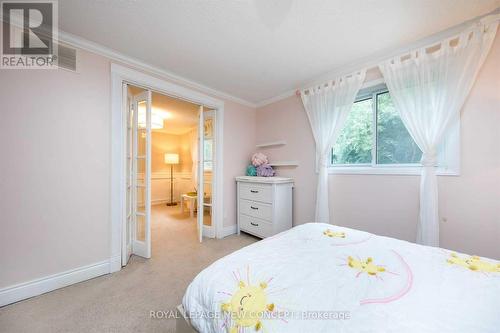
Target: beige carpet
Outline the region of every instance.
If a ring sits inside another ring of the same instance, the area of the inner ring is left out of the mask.
[[[119,272],[103,276],[4,307],[0,309],[0,332],[175,332],[175,319],[150,319],[150,310],[170,310],[180,303],[185,290],[192,279],[204,268],[217,259],[258,240],[248,235],[231,236],[222,240],[206,239],[201,244],[197,242],[195,222],[189,218],[189,214],[181,215],[179,207],[168,207],[161,205],[153,207],[152,240],[152,258],[148,260],[133,256],[129,264]]]

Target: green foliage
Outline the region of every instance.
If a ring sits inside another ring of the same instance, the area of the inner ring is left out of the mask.
[[[384,164],[418,163],[421,157],[421,152],[409,134],[402,122],[393,104],[388,92],[377,94],[377,163]],[[332,151],[332,164],[371,164],[372,158],[373,134],[373,115],[372,98],[371,98],[354,103],[345,125]]]
[[[422,153],[409,134],[391,100],[390,94],[387,92],[377,95],[377,105],[378,109],[377,118],[377,163],[382,164],[396,164],[419,163]]]
[[[372,136],[373,132],[372,127],[372,98],[354,103],[353,107],[346,121],[346,123],[337,140],[332,155],[332,163],[337,164],[360,164],[371,163]]]

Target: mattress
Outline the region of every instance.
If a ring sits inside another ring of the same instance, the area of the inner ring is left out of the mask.
[[[189,286],[182,300],[190,324],[199,332],[420,332],[500,332],[500,265],[493,260],[462,254],[439,248],[428,247],[347,228],[318,223],[309,223],[294,228],[241,249],[215,262],[200,273]]]

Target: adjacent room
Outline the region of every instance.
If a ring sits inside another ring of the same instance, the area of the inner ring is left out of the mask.
[[[70,332],[295,333],[324,332],[499,333],[500,318],[500,0],[228,0],[224,1],[6,0],[0,3],[0,154],[0,332]]]
[[[214,179],[213,174],[215,162],[214,155],[216,139],[215,128],[215,110],[157,92],[126,84],[127,94],[127,116],[125,145],[127,150],[126,195],[125,246],[126,250],[122,255],[122,265],[126,265],[132,253],[147,259],[155,253],[156,244],[168,242],[173,235],[183,239],[184,243],[197,242],[204,237],[214,238],[215,233],[212,224],[212,208],[213,200],[212,189]],[[198,189],[204,193],[198,207]],[[201,152],[198,147],[203,147]]]

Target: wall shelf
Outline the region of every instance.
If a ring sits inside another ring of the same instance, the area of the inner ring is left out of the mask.
[[[269,147],[278,146],[286,145],[286,141],[284,140],[279,140],[277,141],[269,142],[257,144],[256,147],[259,148],[265,148]]]
[[[297,161],[275,161],[277,162],[269,163],[272,167],[297,167],[299,166],[299,162]]]

